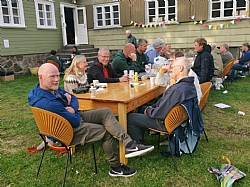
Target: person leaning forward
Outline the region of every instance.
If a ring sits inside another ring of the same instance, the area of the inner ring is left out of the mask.
[[[46,63],[39,68],[38,74],[39,82],[29,93],[28,98],[28,102],[30,106],[37,107],[57,114],[65,118],[73,126],[74,135],[71,144],[79,144],[83,145],[89,143],[94,143],[100,140],[102,140],[104,151],[111,166],[109,173],[110,176],[119,176],[128,177],[136,174],[136,170],[120,163],[116,139],[122,142],[126,149],[126,153],[125,157],[129,158],[141,155],[153,150],[154,146],[145,146],[134,142],[121,126],[112,113],[108,108],[86,111],[78,111],[79,104],[77,98],[73,95],[68,93],[59,87],[60,75],[58,69],[53,64]]]

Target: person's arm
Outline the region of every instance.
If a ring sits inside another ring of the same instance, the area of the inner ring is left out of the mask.
[[[122,76],[123,75],[123,71],[126,70],[135,70],[133,71],[138,72],[139,70],[139,69],[138,65],[136,61],[132,61],[132,63],[130,67],[127,63],[127,61],[124,57],[124,59],[120,59],[119,57],[119,59],[115,58],[112,63],[112,67],[113,69],[117,74]]]
[[[158,72],[155,79],[155,84],[162,87],[167,87],[169,85],[170,77],[168,74],[166,74]]]
[[[250,62],[250,52],[245,52],[245,53],[242,57],[238,59],[239,64],[244,65],[244,63],[248,62],[249,60]]]
[[[185,98],[185,97],[183,92],[180,92],[174,88],[174,90],[173,91],[173,87],[170,87],[165,93],[162,97],[155,105],[156,106],[152,106],[152,108],[147,108],[146,112],[147,114],[150,118],[154,118],[160,120],[164,120],[170,110],[175,106],[181,103],[179,102]]]
[[[146,53],[146,54],[148,62],[152,64],[154,63],[154,59],[156,56],[155,52],[151,50]]]
[[[134,36],[134,43],[136,49],[138,47],[137,44],[136,38]]]
[[[95,65],[95,66],[92,67],[92,71],[90,72],[92,76],[94,79],[95,80],[99,80],[100,83],[112,83],[119,82],[119,78],[105,78],[103,72],[101,68]]]
[[[200,59],[201,59],[201,71],[199,83],[201,84],[205,82],[206,82],[208,74],[209,68],[209,59],[208,55],[204,54],[203,54]]]

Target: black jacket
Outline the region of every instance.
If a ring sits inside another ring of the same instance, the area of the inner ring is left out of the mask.
[[[91,66],[88,70],[87,76],[89,84],[93,82],[93,80],[99,80],[100,83],[110,83],[119,82],[119,77],[116,73],[112,68],[110,64],[109,63],[106,67],[108,72],[109,78],[105,78],[104,75],[103,70],[103,66],[97,59]]]
[[[213,76],[214,76],[214,64],[213,57],[211,54],[211,49],[210,45],[206,45],[203,49],[202,51],[198,52],[198,54],[194,62],[194,64],[193,68],[192,68],[199,78],[199,83],[202,84],[202,83],[211,81]]]

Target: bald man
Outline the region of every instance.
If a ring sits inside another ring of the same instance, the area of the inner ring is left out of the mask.
[[[70,122],[74,131],[74,136],[71,144],[79,144],[83,145],[89,143],[93,143],[101,140],[103,144],[103,148],[106,154],[108,160],[111,166],[109,173],[110,176],[119,176],[128,177],[136,174],[136,170],[128,167],[120,163],[116,140],[117,139],[123,143],[126,148],[126,153],[125,157],[129,158],[141,155],[153,150],[154,146],[146,146],[138,144],[131,139],[115,118],[110,109],[106,108],[95,110],[78,112],[78,108],[79,104],[77,98],[59,87],[60,75],[58,69],[52,64],[47,63],[40,66],[38,73],[39,83],[29,92],[28,99],[29,105],[53,112],[63,117]],[[56,141],[51,138],[48,138],[54,142]]]
[[[136,72],[140,73],[140,66],[137,62],[135,51],[135,47],[133,44],[129,43],[124,46],[123,50],[119,51],[114,58],[112,62],[112,67],[115,72],[122,77],[124,70],[133,70]]]

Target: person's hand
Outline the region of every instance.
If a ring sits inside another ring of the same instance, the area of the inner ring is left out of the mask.
[[[148,106],[144,111],[144,114],[147,114],[147,110],[148,108],[152,108],[152,106]]]
[[[67,93],[63,94],[65,95],[68,101],[68,105],[72,104],[71,103],[71,95]]]
[[[235,60],[233,64],[238,64],[239,62],[237,59],[236,62]]]
[[[71,107],[66,107],[64,108],[72,114],[75,114],[75,110]]]
[[[129,79],[129,77],[124,75],[118,79],[120,80],[118,81],[123,82],[127,82]]]
[[[159,72],[162,74],[166,73],[170,68],[170,66],[168,65],[163,65],[160,70]]]
[[[135,53],[131,53],[128,57],[132,59],[132,61],[136,61],[136,54]]]

